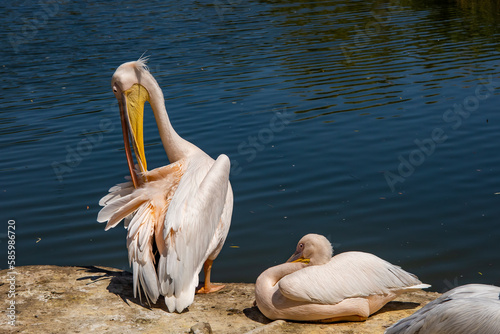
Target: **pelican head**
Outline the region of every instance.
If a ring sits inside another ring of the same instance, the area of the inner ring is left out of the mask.
[[[135,187],[137,188],[139,184],[138,177],[134,170],[134,162],[132,156],[129,141],[129,137],[132,142],[140,171],[143,172],[147,170],[147,166],[144,149],[143,132],[143,123],[144,105],[146,101],[150,102],[150,97],[149,88],[154,80],[148,71],[144,58],[137,61],[125,63],[118,67],[112,77],[111,85],[114,94],[119,104],[120,112],[125,148],[130,173]]]
[[[331,244],[326,237],[316,234],[308,234],[301,238],[297,245],[295,253],[289,258],[287,262],[302,262],[307,263],[311,265],[319,265],[324,264],[330,261],[332,257],[333,253],[333,249]]]
[[[163,92],[157,82],[151,74],[146,64],[147,58],[140,58],[139,60],[125,63],[118,67],[112,77],[111,85],[114,94],[119,104],[125,149],[129,169],[135,188],[141,185],[142,181],[141,177],[147,172],[147,167],[144,149],[143,132],[144,102],[149,102],[157,123],[160,137],[170,162],[175,162],[191,153],[200,151],[196,146],[181,138],[175,131],[171,125],[166,110]],[[140,176],[134,170],[134,161],[131,152],[129,138],[132,143],[137,161]]]
[[[160,136],[165,147],[164,134],[177,137],[169,123],[164,104],[164,96],[158,84],[154,78],[150,73],[146,64],[147,58],[140,58],[139,60],[125,63],[118,67],[112,77],[111,84],[113,92],[119,104],[125,148],[129,170],[135,187],[137,188],[140,184],[139,178],[134,169],[134,161],[131,152],[129,138],[133,147],[137,161],[139,172],[143,173],[147,171],[147,166],[144,148],[143,131],[144,109],[145,102],[149,102],[157,120],[157,124],[161,127]]]

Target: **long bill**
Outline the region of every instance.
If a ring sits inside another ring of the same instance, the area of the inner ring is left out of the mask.
[[[310,261],[310,259],[303,256],[302,252],[296,252],[285,262],[289,263],[293,263],[300,262],[308,264]]]
[[[130,88],[122,93],[122,99],[119,103],[123,137],[127,161],[130,174],[135,188],[138,188],[142,182],[141,181],[140,177],[134,167],[134,161],[130,146],[130,141],[131,141],[138,164],[140,174],[147,171],[147,164],[145,156],[143,136],[143,123],[144,105],[146,101],[149,101],[149,93],[141,84],[135,84]]]

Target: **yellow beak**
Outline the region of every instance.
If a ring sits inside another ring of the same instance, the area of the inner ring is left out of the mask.
[[[122,126],[127,157],[129,167],[134,184],[136,188],[139,186],[134,170],[134,165],[130,150],[128,139],[130,137],[137,161],[141,172],[147,171],[147,164],[145,155],[143,135],[143,128],[144,106],[145,102],[149,100],[149,93],[141,84],[135,84],[130,88],[122,93],[122,100],[120,104],[120,110],[122,117]]]
[[[285,262],[290,263],[302,262],[308,264],[310,261],[310,259],[303,256],[301,252],[299,253],[296,252]]]

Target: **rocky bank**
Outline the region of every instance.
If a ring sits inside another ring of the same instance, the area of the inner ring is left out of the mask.
[[[398,320],[411,314],[440,294],[431,292],[418,292],[408,293],[389,303],[365,322],[359,323],[335,323],[331,324],[278,321],[272,322],[263,316],[254,305],[254,284],[227,283],[225,288],[216,293],[207,295],[196,295],[194,303],[183,314],[167,313],[163,300],[150,307],[133,297],[132,284],[132,274],[118,269],[103,267],[64,267],[47,265],[17,267],[14,274],[9,270],[0,270],[0,294],[5,298],[0,313],[0,332],[5,333],[165,333],[304,333],[382,334],[386,328]],[[15,325],[11,325],[13,317],[13,309],[15,309]],[[11,293],[15,290],[15,296]]]

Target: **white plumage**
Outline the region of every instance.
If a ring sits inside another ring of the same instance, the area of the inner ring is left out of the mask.
[[[306,267],[282,278],[278,284],[280,290],[285,297],[298,301],[315,302],[325,304],[336,304],[347,298],[364,297],[372,295],[388,295],[395,289],[412,289],[425,287],[429,285],[421,285],[420,281],[415,276],[392,264],[372,254],[353,251],[336,255],[326,264]]]
[[[286,263],[267,269],[258,278],[256,284],[256,304],[263,314],[270,319],[284,319],[304,321],[316,320],[337,321],[362,321],[404,291],[426,288],[430,286],[421,283],[416,276],[369,253],[357,252],[348,252],[337,255],[332,258],[332,248],[330,242],[323,236],[315,234],[308,234],[299,241],[296,252]]]
[[[98,214],[98,222],[107,222],[106,230],[115,226],[124,218],[127,231],[127,245],[130,264],[133,270],[134,297],[142,290],[149,301],[156,302],[160,294],[164,296],[168,310],[181,312],[193,302],[198,280],[198,274],[204,265],[205,285],[198,292],[212,292],[221,288],[210,283],[211,264],[221,250],[229,230],[233,203],[233,196],[229,180],[230,161],[226,155],[220,155],[215,161],[197,147],[179,136],[171,126],[166,111],[162,92],[156,81],[147,69],[144,59],[127,63],[120,66],[113,75],[112,86],[120,107],[126,154],[132,181],[123,183],[110,188],[109,193],[100,200],[99,204],[105,207]],[[148,171],[146,162],[142,135],[143,107],[146,101],[150,102],[159,130],[160,136],[169,160],[171,164]],[[138,164],[135,171],[129,140],[133,146]]]
[[[445,293],[410,316],[401,320],[389,328],[385,333],[390,334],[500,334],[500,287],[490,285],[476,284],[467,284],[453,289]]]

